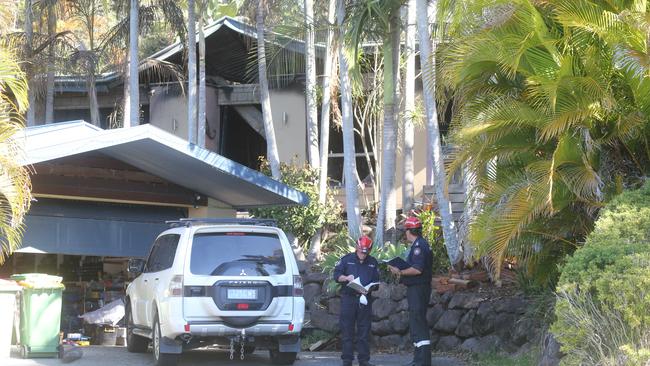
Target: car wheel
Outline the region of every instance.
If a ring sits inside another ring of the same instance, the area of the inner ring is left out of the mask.
[[[292,365],[295,361],[297,356],[297,352],[281,352],[277,350],[269,350],[271,360],[272,364],[277,365]]]
[[[143,353],[147,351],[149,340],[146,338],[133,333],[133,330],[135,327],[132,314],[131,307],[128,302],[131,300],[127,300],[127,305],[125,310],[126,314],[127,335],[126,339],[127,343],[127,350],[132,353]]]
[[[253,354],[255,352],[256,348],[254,345],[245,345],[244,348],[244,354],[247,355]]]
[[[162,338],[158,316],[156,315],[154,320],[153,335],[153,340],[152,340],[154,360],[156,366],[176,366],[178,362],[180,354],[176,354],[162,353],[160,349],[160,345]]]

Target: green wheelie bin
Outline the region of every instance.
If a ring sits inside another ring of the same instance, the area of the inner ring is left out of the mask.
[[[32,273],[30,274],[19,274],[11,276],[22,288],[22,294],[20,324],[20,335],[21,353],[24,358],[49,357],[59,357],[60,338],[59,334],[60,330],[63,285],[60,277],[44,274]]]

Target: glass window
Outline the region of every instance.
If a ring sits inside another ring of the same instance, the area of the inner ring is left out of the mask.
[[[190,270],[193,274],[219,276],[266,276],[282,274],[287,270],[280,240],[276,234],[228,232],[226,233],[199,233],[194,236],[190,264]]]
[[[160,244],[160,239],[157,239],[154,243],[146,263],[144,271],[146,273],[155,271],[155,264],[157,261],[156,259]]]
[[[145,272],[158,272],[170,268],[173,264],[174,259],[177,247],[180,237],[178,234],[172,234],[159,237],[154,244],[152,251],[148,260]]]

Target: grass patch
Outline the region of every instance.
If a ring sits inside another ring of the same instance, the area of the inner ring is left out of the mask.
[[[303,330],[303,333],[301,337],[301,343],[303,351],[307,351],[310,346],[320,340],[324,340],[325,341],[331,338],[334,334],[323,330],[317,329],[313,329],[307,330]]]

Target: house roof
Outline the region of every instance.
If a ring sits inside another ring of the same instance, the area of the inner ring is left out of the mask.
[[[215,33],[220,30],[228,30],[253,39],[257,39],[256,27],[243,22],[235,18],[225,16],[211,23],[204,28],[204,36],[206,40]],[[304,41],[285,35],[275,32],[270,32],[272,36],[272,42],[277,45],[301,54],[305,52],[305,46]],[[183,50],[184,45],[180,41],[166,47],[150,56],[150,58],[165,60],[177,53]],[[319,57],[324,56],[325,49],[323,45],[316,44],[315,47]],[[196,38],[198,43],[198,35]]]
[[[250,48],[247,42],[256,42],[257,36],[255,27],[231,17],[223,17],[205,26],[204,31],[206,46],[206,66],[208,73],[221,76],[229,80],[237,82],[251,82],[250,78],[246,73],[258,69],[251,66],[251,59]],[[273,36],[266,39],[267,43],[292,52],[305,53],[305,46],[304,41],[274,32],[266,32]],[[180,64],[187,62],[183,58],[183,52],[185,40],[174,43],[153,54],[148,58]],[[76,92],[86,92],[85,78],[80,76],[56,76],[57,91]],[[121,73],[114,72],[97,75],[96,82],[97,91],[106,92],[108,88],[120,83]],[[316,44],[316,57],[321,58],[325,56],[325,47],[321,44]],[[140,72],[144,69],[144,65],[140,65]]]
[[[193,190],[208,197],[214,198],[235,208],[246,208],[276,205],[306,205],[309,200],[305,194],[273,179],[259,172],[244,166],[213,152],[197,146],[156,127],[148,124],[129,128],[104,130],[82,121],[72,121],[61,123],[30,127],[23,130],[16,138],[24,141],[24,155],[20,164],[29,165],[90,152],[98,152],[117,159],[176,184]]]

